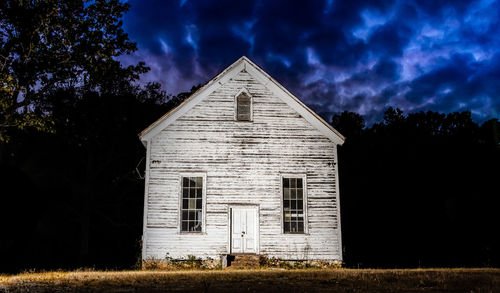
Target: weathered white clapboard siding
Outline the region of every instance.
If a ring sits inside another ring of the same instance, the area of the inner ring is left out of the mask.
[[[342,260],[341,252],[336,171],[336,145],[292,108],[246,71],[242,70],[198,104],[178,118],[150,140],[149,168],[147,192],[145,258],[163,258],[167,255],[176,258],[184,258],[188,255],[217,258],[229,252],[229,205],[234,204],[258,205],[260,229],[259,253],[283,259],[319,259]],[[206,225],[204,234],[193,234],[179,233],[179,220],[180,173],[206,173]],[[305,174],[307,186],[307,234],[283,234],[282,229],[281,179],[280,174]],[[249,92],[253,100],[253,122],[235,122],[235,96],[243,87]]]

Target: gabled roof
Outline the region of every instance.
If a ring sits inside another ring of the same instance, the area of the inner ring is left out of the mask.
[[[139,135],[141,141],[146,142],[159,133],[169,125],[192,108],[210,95],[214,91],[243,70],[246,70],[249,74],[260,82],[275,95],[281,99],[287,104],[301,115],[305,119],[333,142],[340,145],[344,143],[345,137],[336,130],[328,123],[303,103],[280,84],[249,59],[243,56],[194,93],[175,108],[171,110],[164,115],[145,129]]]

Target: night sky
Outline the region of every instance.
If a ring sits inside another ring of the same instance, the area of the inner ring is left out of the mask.
[[[131,10],[124,16],[124,26],[131,40],[137,42],[139,50],[133,55],[120,58],[124,64],[145,60],[151,71],[143,76],[141,81],[157,81],[162,83],[167,93],[174,94],[188,90],[194,85],[205,83],[241,56],[246,55],[308,105],[328,120],[333,113],[347,110],[359,113],[370,123],[380,120],[388,106],[398,107],[407,112],[432,110],[442,112],[471,111],[474,120],[480,123],[488,119],[500,117],[500,1],[447,1],[443,0],[421,1],[340,1],[336,0],[295,2],[291,1],[143,1],[131,0]]]

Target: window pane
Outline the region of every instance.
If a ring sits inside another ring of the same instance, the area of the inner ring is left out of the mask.
[[[297,178],[297,188],[303,188],[302,182],[302,178]]]
[[[241,103],[241,101],[238,105],[237,110],[239,115],[240,114],[249,114],[250,106],[250,104],[248,103]]]
[[[249,97],[246,92],[242,92],[241,94],[240,92],[239,98],[242,99],[246,99],[244,98],[248,99]]]
[[[291,200],[291,209],[296,209],[297,207],[297,201],[293,200]]]
[[[304,232],[304,223],[302,222],[298,222],[298,232]]]
[[[283,201],[284,207],[285,209],[290,207],[290,201],[289,200],[285,200]]]
[[[297,229],[297,224],[298,223],[294,222],[289,223],[291,224],[291,227],[290,232],[298,232]]]
[[[189,203],[189,199],[183,199],[182,209],[188,209]]]
[[[297,200],[297,209],[303,210],[303,201],[301,200]]]
[[[196,197],[198,198],[202,198],[202,188],[196,188]]]
[[[241,108],[238,109],[238,115],[236,116],[244,118],[247,117],[248,117],[249,119],[250,115],[249,109]]]
[[[283,178],[283,187],[285,188],[289,188],[289,178]]]
[[[290,189],[288,188],[284,188],[283,190],[284,194],[284,198],[285,200],[289,200],[290,198]]]
[[[198,232],[202,231],[201,230],[201,222],[195,222],[195,227],[194,225],[193,231]]]
[[[190,198],[189,201],[189,209],[196,209],[196,199],[192,198]]]
[[[241,103],[249,103],[250,101],[250,97],[247,97],[249,96],[243,93],[238,97],[238,102]]]
[[[295,200],[296,198],[296,189],[290,189],[290,199]]]
[[[291,221],[291,213],[287,212],[289,213],[286,213],[284,214],[285,218],[285,222],[287,222]]]
[[[296,188],[296,178],[290,178],[290,187],[292,188]]]
[[[189,220],[192,221],[190,220],[195,220],[195,213],[197,212],[193,211],[189,211]]]
[[[189,188],[183,188],[183,198],[188,198],[189,196]]]
[[[190,196],[188,197],[193,198],[197,197],[196,196],[196,189],[194,188],[190,188]]]
[[[297,199],[303,199],[303,189],[297,189]]]
[[[201,225],[202,217],[202,211],[200,210],[199,209],[196,213],[196,219]]]
[[[183,177],[183,187],[189,187],[189,178],[185,177]]]
[[[237,99],[239,103],[244,102],[249,102],[250,100],[250,98],[246,93],[242,92],[238,97]]]
[[[182,220],[184,221],[188,220],[188,211],[182,211]]]
[[[250,115],[248,114],[238,114],[238,115],[237,119],[241,121],[249,121],[250,119]]]
[[[196,187],[200,187],[200,189],[203,185],[203,177],[196,177]]]
[[[202,208],[202,199],[196,199],[196,209],[197,209],[201,210]]]
[[[193,221],[189,221],[188,225],[189,229],[189,231],[194,231],[195,222]]]
[[[248,114],[238,114],[238,120],[245,121],[249,121],[250,119],[250,115]]]
[[[182,221],[182,224],[181,231],[188,231],[188,222],[186,221]]]
[[[284,225],[284,231],[286,232],[290,232],[290,222],[285,222]]]

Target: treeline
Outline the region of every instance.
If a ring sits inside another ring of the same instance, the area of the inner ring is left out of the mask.
[[[452,113],[421,112],[404,115],[401,110],[390,108],[385,112],[383,121],[370,127],[364,127],[364,119],[356,113],[344,112],[333,116],[332,124],[348,138],[339,151],[339,163],[344,256],[348,266],[365,267],[500,266],[499,199],[500,161],[500,123],[496,118],[479,125],[472,120],[470,112]]]

